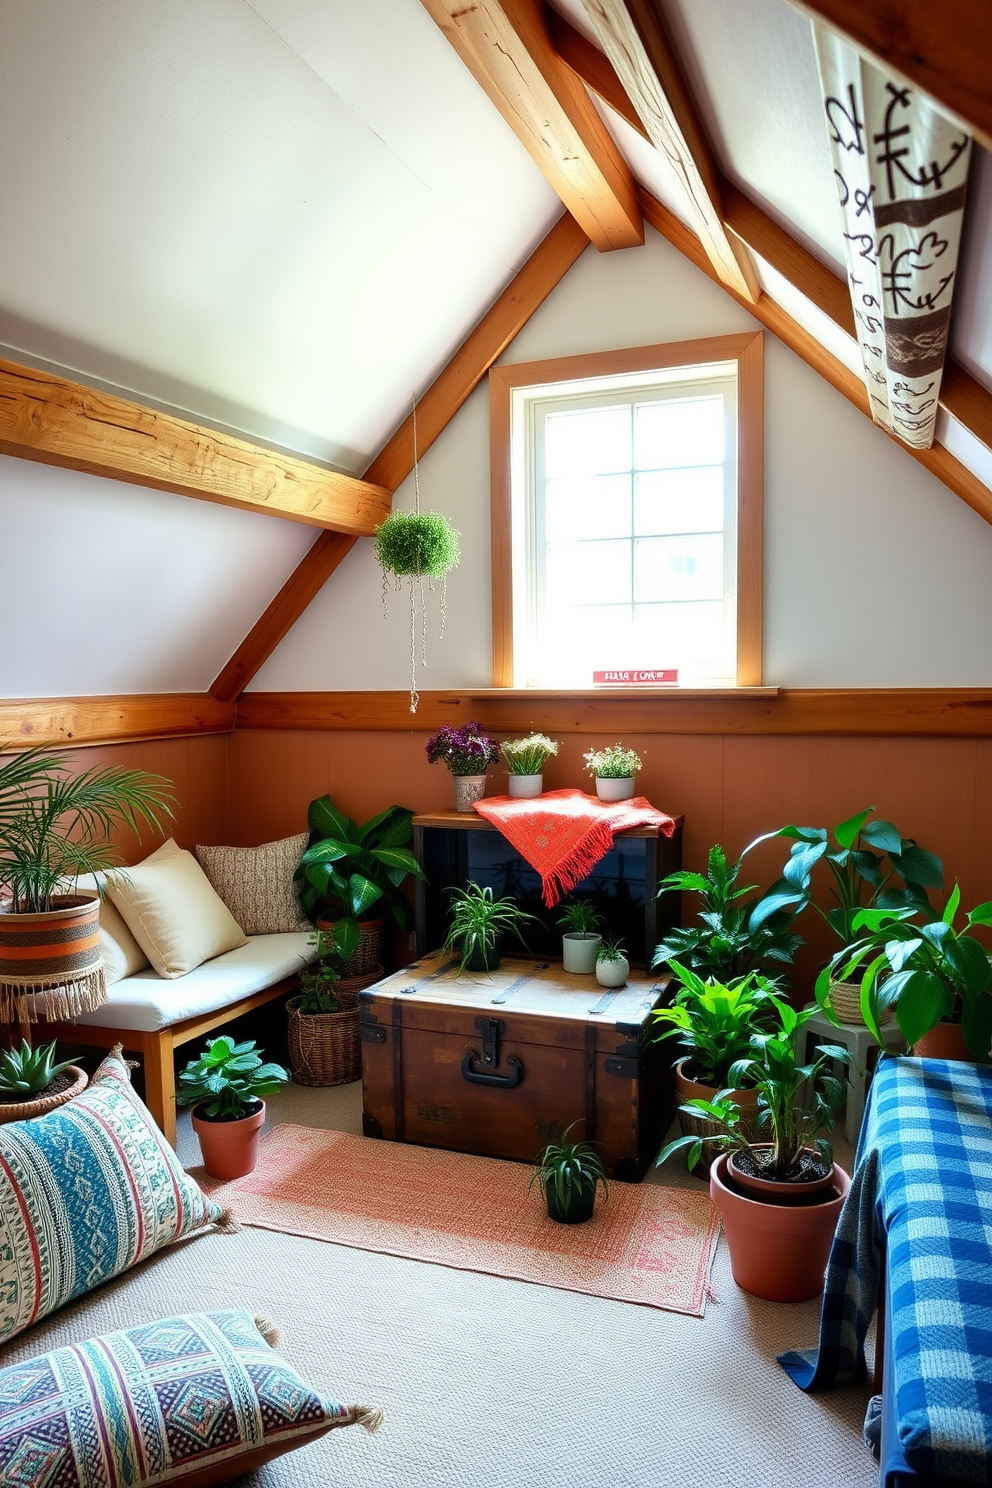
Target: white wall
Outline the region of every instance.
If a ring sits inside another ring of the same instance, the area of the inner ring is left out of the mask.
[[[777,340],[766,332],[765,631],[765,682],[785,686],[992,686],[992,529]],[[740,307],[651,230],[644,248],[604,255],[588,250],[502,358],[510,362],[741,331],[756,324]],[[449,580],[447,634],[438,641],[434,607],[426,670],[418,670],[419,686],[432,689],[491,685],[488,423],[487,388],[482,386],[420,463],[422,504],[446,513],[462,533],[463,562]],[[382,617],[380,577],[369,542],[360,543],[258,674],[252,690],[388,689],[405,687],[409,672],[408,616],[404,602],[394,598],[387,621]],[[413,507],[412,478],[397,492],[396,509]]]

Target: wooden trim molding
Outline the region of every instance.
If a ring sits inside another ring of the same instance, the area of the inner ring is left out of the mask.
[[[739,686],[760,686],[762,675],[763,467],[763,362],[761,331],[504,365],[490,370],[490,474],[492,587],[493,679],[496,688],[512,688],[514,682],[511,487],[511,403],[514,389],[675,367],[735,361],[738,367],[738,591],[737,665]],[[711,277],[717,276],[698,239],[686,229],[682,229],[708,263]]]
[[[422,692],[415,731],[432,732],[445,723],[457,725],[476,718],[495,732],[519,732],[537,728],[554,733],[666,733],[684,735],[848,735],[992,737],[992,689],[803,689],[743,688],[726,691],[615,689],[565,693],[492,689]],[[408,692],[246,693],[238,703],[237,729],[412,732]]]
[[[390,492],[382,487],[251,443],[32,368],[0,360],[0,453],[71,469],[355,535],[370,535],[390,510]]]
[[[234,727],[236,712],[233,703],[222,703],[206,694],[179,693],[20,699],[0,699],[0,753],[38,745],[69,747],[228,732]]]
[[[930,0],[790,0],[795,7],[831,25],[861,49],[898,72],[956,114],[985,148],[992,151],[992,91],[989,87],[989,69],[992,56],[992,9],[986,0],[942,0],[938,6]]]
[[[596,247],[602,252],[643,243],[643,225],[633,175],[584,88],[561,62],[550,39],[542,0],[421,0],[430,15]]]
[[[485,376],[487,371],[586,249],[590,240],[567,211],[557,222],[418,402],[418,449],[423,456]],[[211,695],[226,702],[238,697],[355,544],[332,533],[321,534],[211,686]],[[412,473],[413,461],[412,415],[402,423],[370,465],[364,476],[393,491]]]

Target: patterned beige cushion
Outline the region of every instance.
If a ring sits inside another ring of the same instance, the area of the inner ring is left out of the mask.
[[[295,836],[252,848],[196,845],[196,855],[214,889],[248,935],[275,934],[309,930],[311,926],[300,907],[293,876],[307,844],[308,834],[304,832]]]
[[[170,840],[139,865],[106,873],[107,892],[158,975],[170,979],[180,977],[209,960],[246,943],[243,931],[214,890],[193,855]]]

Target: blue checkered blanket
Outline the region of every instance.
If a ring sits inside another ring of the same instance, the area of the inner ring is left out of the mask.
[[[967,1482],[989,1483],[992,1455],[992,1070],[968,1063],[888,1057],[881,1060],[870,1091],[851,1187],[840,1219],[826,1275],[818,1349],[780,1355],[782,1365],[801,1389],[813,1391],[856,1382],[865,1376],[864,1340],[876,1303],[887,1247],[889,1278],[885,1344],[893,1374],[899,1444],[910,1468],[919,1473]]]

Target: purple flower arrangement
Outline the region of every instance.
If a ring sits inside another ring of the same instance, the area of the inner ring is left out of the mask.
[[[458,776],[483,775],[488,764],[497,762],[500,758],[500,746],[483,732],[481,724],[470,722],[459,728],[444,725],[429,741],[425,749],[429,763],[443,762],[452,774]]]

